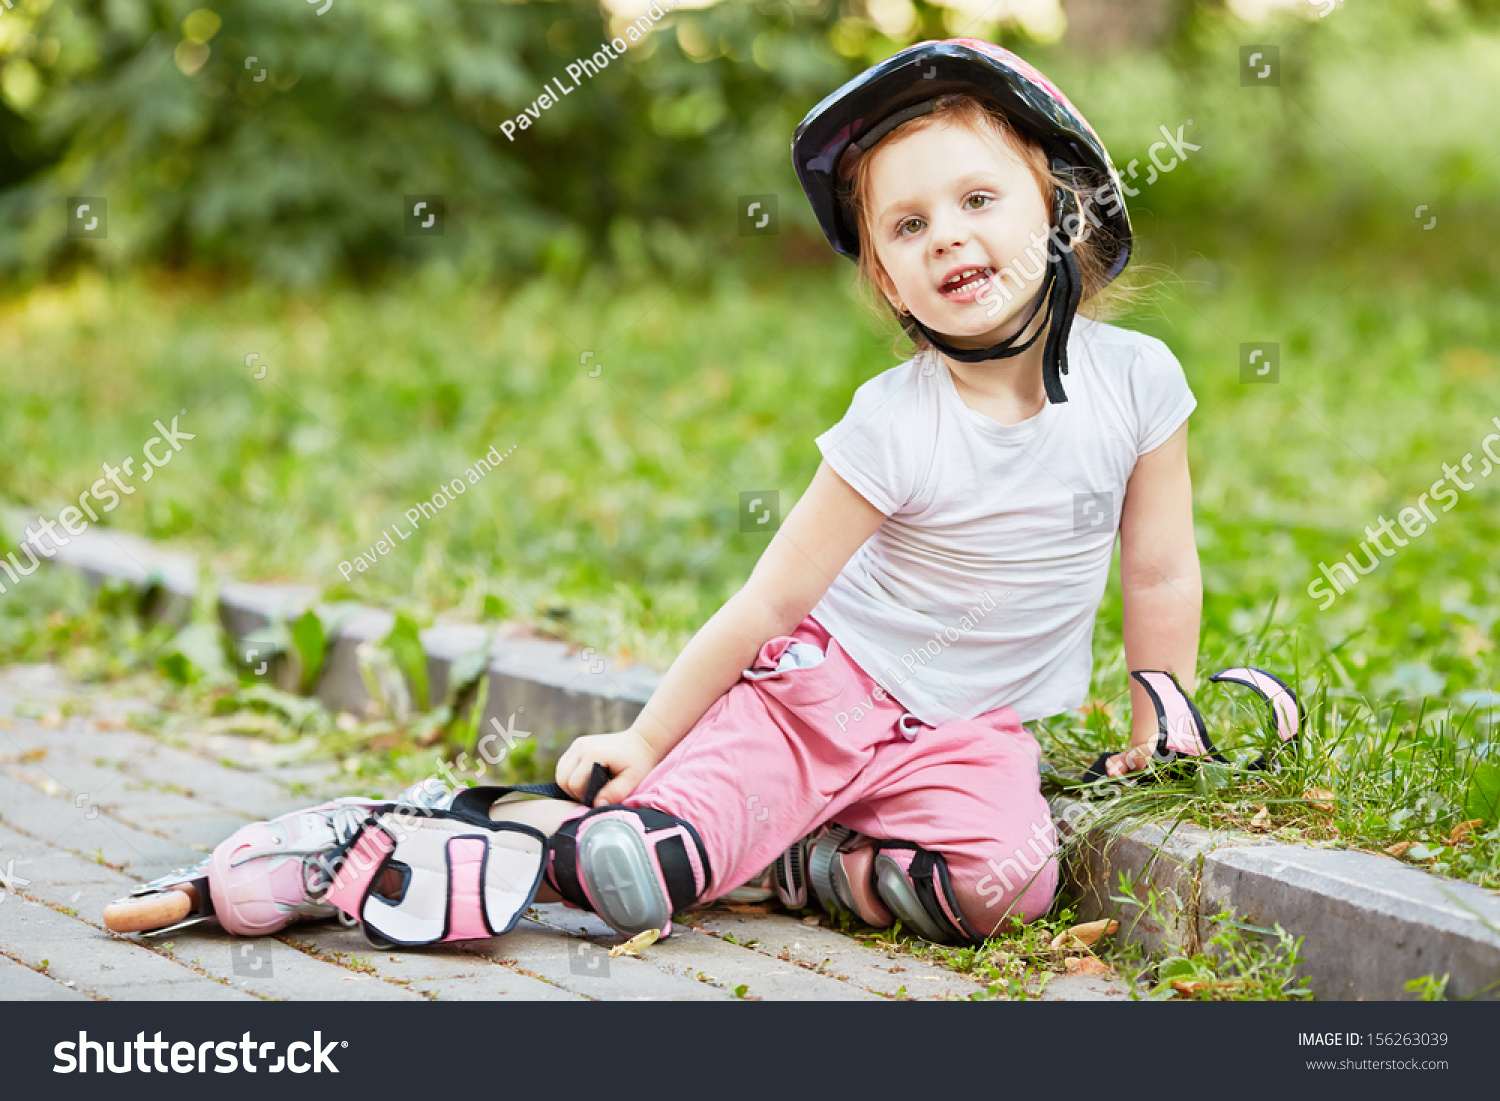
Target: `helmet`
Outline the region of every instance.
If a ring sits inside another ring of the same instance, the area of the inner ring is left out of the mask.
[[[836,252],[857,260],[860,247],[858,228],[845,201],[844,182],[856,159],[897,126],[932,110],[941,96],[957,93],[973,95],[997,106],[1019,131],[1039,142],[1055,172],[1074,181],[1077,189],[1105,196],[1105,204],[1088,210],[1089,220],[1105,227],[1117,247],[1107,270],[1106,282],[1119,274],[1129,260],[1132,239],[1129,218],[1119,194],[1118,177],[1101,140],[1064,95],[1034,67],[1008,50],[976,38],[921,42],[896,54],[854,78],[814,107],[799,125],[791,142],[794,168],[827,240]],[[1044,376],[1050,401],[1066,401],[1059,377],[1067,371],[1066,341],[1083,287],[1071,247],[1050,256],[1042,298],[1049,306],[1048,340],[1044,361]],[[978,362],[1020,354],[1040,336],[1040,331],[1022,345],[1017,343],[1032,319],[1011,339],[981,350],[954,349],[913,317],[912,322],[940,351],[962,362]],[[1054,223],[1079,212],[1075,195],[1058,188]]]

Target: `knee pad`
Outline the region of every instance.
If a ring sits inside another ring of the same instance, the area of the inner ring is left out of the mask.
[[[689,907],[705,894],[712,875],[707,855],[695,829],[683,819],[649,808],[609,806],[598,808],[563,825],[552,839],[547,875],[548,882],[569,903],[597,914],[618,933],[628,937],[652,928],[670,935],[672,914]]]
[[[984,939],[963,916],[952,887],[951,877],[943,857],[909,842],[878,842],[872,873],[875,879],[875,891],[882,901],[903,923],[926,939],[938,943],[952,945],[974,944]]]
[[[970,944],[983,939],[964,918],[956,900],[944,858],[907,841],[875,841],[876,854],[870,870],[875,895],[907,927],[930,941],[945,944]],[[791,846],[774,865],[776,887],[784,904],[791,908],[800,908],[814,901],[831,914],[841,911],[859,913],[844,857],[847,850],[862,842],[860,835],[845,827],[833,824]]]

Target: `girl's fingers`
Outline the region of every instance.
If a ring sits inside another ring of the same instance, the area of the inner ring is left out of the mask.
[[[632,771],[626,771],[617,776],[602,788],[595,802],[595,806],[615,805],[621,803],[634,789],[638,785]]]
[[[576,742],[569,745],[558,761],[555,770],[554,779],[561,786],[567,789],[568,785],[567,781],[576,765],[577,752]]]
[[[576,764],[570,776],[570,783],[565,787],[575,799],[581,800],[585,792],[591,770],[591,762],[585,759],[580,759]]]

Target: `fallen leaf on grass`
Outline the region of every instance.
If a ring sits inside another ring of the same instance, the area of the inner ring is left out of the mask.
[[[661,931],[657,929],[648,929],[632,937],[625,942],[610,949],[609,954],[611,958],[622,955],[637,956],[640,951],[654,943],[659,939]]]
[[[1308,788],[1305,793],[1304,798],[1308,800],[1308,805],[1314,809],[1330,814],[1334,813],[1337,796],[1333,791],[1317,788]]]
[[[1484,819],[1478,818],[1458,823],[1445,839],[1447,845],[1455,845],[1470,832],[1477,827],[1483,824]]]
[[[1049,945],[1053,949],[1081,947],[1086,948],[1090,947],[1102,937],[1114,934],[1118,929],[1118,921],[1109,919],[1102,919],[1075,926],[1056,936]]]
[[[1399,858],[1403,857],[1412,846],[1414,842],[1408,841],[1399,841],[1383,849],[1386,853],[1394,857]]]
[[[1082,957],[1065,959],[1064,964],[1069,973],[1083,975],[1113,975],[1112,969],[1096,957],[1091,955]]]
[[[1250,831],[1263,832],[1270,829],[1270,814],[1267,806],[1262,805],[1257,807],[1256,811],[1249,824]]]
[[[1190,996],[1209,991],[1223,990],[1228,991],[1241,988],[1246,984],[1244,979],[1222,979],[1220,980],[1174,980],[1170,982],[1170,987],[1177,993]]]

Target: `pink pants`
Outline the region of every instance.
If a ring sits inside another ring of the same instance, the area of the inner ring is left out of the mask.
[[[1051,812],[1039,789],[1039,747],[1010,707],[934,727],[921,723],[892,698],[875,699],[876,684],[810,615],[789,635],[764,644],[750,673],[721,697],[625,801],[625,805],[651,807],[688,821],[697,829],[709,856],[712,878],[704,899],[713,899],[758,876],[790,844],[830,820],[871,838],[912,842],[945,858],[960,908],[975,930],[986,936],[1007,918],[1036,919],[1052,905],[1058,877]],[[826,654],[819,665],[774,671],[792,642],[811,643]]]

